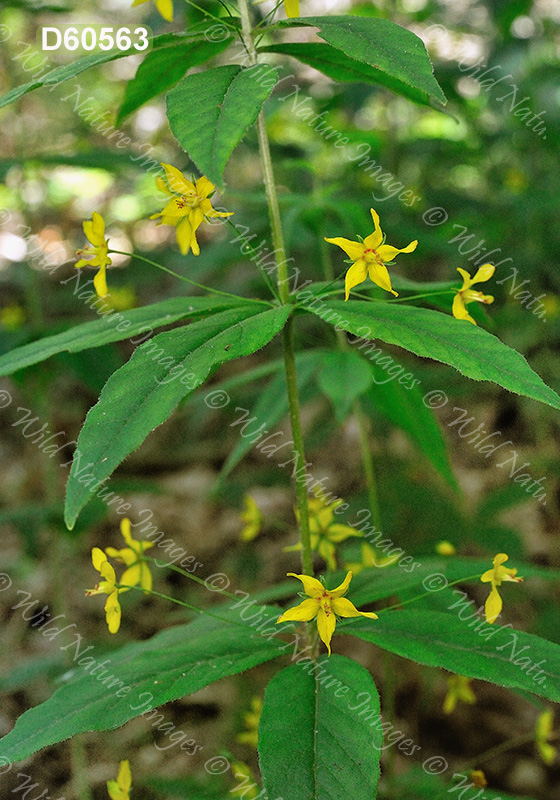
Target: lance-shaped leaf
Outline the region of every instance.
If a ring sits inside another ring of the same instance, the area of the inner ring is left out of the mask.
[[[117,124],[150,100],[171,87],[181,79],[190,68],[203,63],[217,55],[229,46],[232,38],[227,38],[222,41],[216,42],[202,40],[154,50],[148,54],[137,70],[135,77],[126,84],[125,95],[117,116]]]
[[[198,387],[222,363],[253,353],[267,344],[283,327],[292,309],[286,306],[262,311],[265,305],[255,303],[219,313],[207,319],[160,334],[136,349],[130,360],[112,375],[102,391],[98,402],[89,412],[79,438],[67,487],[65,518],[68,527],[72,528],[81,509],[120,463],[141,444],[152,430],[167,419],[181,399]]]
[[[453,600],[457,607],[447,613],[430,611],[408,610],[380,613],[378,620],[359,620],[340,623],[336,632],[356,636],[399,655],[425,665],[442,668],[472,678],[482,679],[507,688],[527,691],[556,702],[560,702],[560,645],[531,634],[510,629],[509,624],[500,621],[491,625],[478,615],[475,603],[457,595]]]
[[[277,82],[277,72],[267,64],[258,64],[252,67],[223,66],[186,76],[180,83],[167,94],[167,115],[172,132],[179,143],[186,151],[202,173],[220,187],[223,183],[223,172],[233,150],[241,140],[248,127],[254,123],[263,104]]]
[[[301,663],[286,668],[276,675],[267,686],[259,728],[259,764],[267,797],[288,800],[339,800],[344,797],[356,800],[371,800],[376,796],[382,740],[379,700],[375,684],[370,674],[358,663],[342,656],[322,657],[315,663],[302,653]]]
[[[436,311],[415,307],[384,302],[338,301],[325,300],[310,307],[310,311],[328,322],[356,335],[362,343],[368,340],[380,339],[385,342],[402,347],[420,356],[437,360],[452,366],[466,376],[475,380],[493,382],[514,393],[534,399],[560,410],[560,398],[531,368],[523,356],[480,327]],[[426,394],[426,403],[431,401]],[[365,349],[361,353],[368,355]]]
[[[48,700],[23,714],[18,720],[13,730],[0,741],[0,759],[17,762],[41,749],[86,731],[113,729],[151,709],[194,692],[224,677],[236,674],[281,655],[277,641],[271,641],[245,624],[218,620],[204,616],[191,623],[166,630],[149,640],[126,646],[108,655],[105,649],[102,654],[79,638],[62,632],[56,642],[73,660],[74,675],[66,685],[56,691]]]
[[[118,313],[105,314],[99,319],[78,325],[60,333],[48,336],[20,347],[0,356],[0,375],[8,375],[20,369],[45,360],[60,352],[77,352],[116,341],[136,338],[135,344],[141,344],[154,328],[161,327],[185,318],[194,319],[208,315],[230,307],[244,304],[241,298],[238,304],[233,299],[212,297],[178,297],[140,308]]]
[[[321,63],[311,63],[315,52],[306,44],[301,52],[301,60],[333,76],[345,69],[355,71],[355,61],[370,66],[377,74],[377,83],[418,103],[431,104],[431,100],[445,105],[447,101],[433,74],[433,68],[422,40],[410,31],[386,19],[347,15],[336,16],[309,17],[286,20],[281,23],[283,27],[312,26],[319,28],[319,34],[328,44],[348,57],[347,64],[323,48],[316,56]],[[345,79],[338,74],[337,80]]]

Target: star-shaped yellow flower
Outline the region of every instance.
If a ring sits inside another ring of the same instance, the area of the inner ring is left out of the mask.
[[[452,713],[456,706],[458,701],[461,701],[468,704],[474,704],[476,701],[476,697],[470,683],[470,679],[460,675],[452,675],[447,679],[448,689],[443,706],[444,713],[448,714]]]
[[[493,560],[493,568],[486,571],[481,577],[482,582],[491,582],[492,586],[491,592],[486,601],[485,608],[486,621],[491,624],[495,622],[502,610],[503,603],[498,590],[503,581],[518,582],[524,581],[522,577],[515,577],[517,573],[517,569],[512,569],[502,566],[504,562],[508,560],[508,556],[504,553],[498,553]]]
[[[368,236],[361,242],[354,242],[341,237],[333,238],[324,237],[326,241],[342,248],[354,263],[347,271],[345,282],[345,300],[348,300],[350,290],[355,286],[365,281],[368,274],[373,283],[397,296],[397,292],[392,289],[390,277],[385,264],[392,262],[396,255],[402,252],[408,253],[413,252],[418,244],[417,240],[413,241],[403,249],[398,249],[384,243],[385,238],[380,227],[378,214],[374,210],[370,209],[374,224],[374,232]]]
[[[336,625],[336,616],[343,617],[352,617],[363,616],[373,619],[378,619],[377,615],[372,612],[359,612],[349,600],[343,597],[347,591],[352,577],[352,572],[348,572],[342,584],[333,590],[327,590],[320,581],[307,575],[291,573],[287,574],[300,580],[309,599],[305,600],[297,606],[286,611],[278,618],[277,623],[289,621],[310,621],[317,617],[317,626],[320,638],[326,646],[330,656],[331,652],[330,644]]]
[[[151,219],[162,217],[159,223],[176,226],[176,237],[182,253],[186,255],[191,249],[195,256],[201,252],[196,237],[196,231],[204,220],[219,217],[230,217],[234,212],[219,212],[213,209],[209,197],[214,191],[214,185],[204,176],[198,179],[195,184],[190,181],[176,168],[171,165],[162,163],[165,173],[165,179],[159,176],[156,180],[158,188],[172,198],[167,204],[161,213],[151,215]]]
[[[121,521],[120,528],[123,537],[128,546],[126,548],[118,549],[111,547],[107,547],[105,551],[107,555],[127,565],[127,568],[121,577],[120,582],[126,586],[134,586],[139,585],[144,589],[148,591],[152,589],[152,576],[143,554],[147,549],[153,547],[153,543],[148,541],[138,541],[132,538],[131,531],[131,524],[129,518],[125,518]]]
[[[117,780],[111,780],[107,782],[107,789],[111,800],[130,800],[130,792],[132,783],[130,766],[128,760],[121,762],[117,778]]]
[[[300,11],[299,4],[299,0],[284,0],[284,9],[288,18],[299,17]]]
[[[260,532],[262,525],[262,515],[254,499],[249,494],[244,496],[245,509],[241,515],[241,519],[245,524],[240,536],[241,540],[245,542],[252,541]]]
[[[75,267],[80,268],[87,266],[100,267],[94,279],[94,285],[97,295],[101,298],[105,297],[108,293],[108,289],[106,279],[106,267],[112,263],[111,259],[108,256],[108,243],[105,237],[105,223],[102,216],[97,212],[93,212],[91,221],[87,220],[83,222],[83,227],[84,233],[91,245],[77,251],[77,255],[86,255],[88,258],[83,258],[76,262]],[[93,254],[93,258],[88,257]]]
[[[105,553],[100,548],[94,547],[92,550],[92,562],[94,567],[100,574],[104,580],[99,582],[94,589],[86,590],[86,596],[90,596],[98,594],[107,594],[108,596],[105,606],[106,618],[109,631],[114,634],[119,630],[121,619],[121,609],[118,597],[119,593],[127,590],[119,589],[116,585],[116,575],[114,569],[107,560]]]
[[[165,20],[169,22],[173,22],[173,4],[172,0],[155,0],[156,7],[158,11]],[[147,0],[134,0],[132,8],[149,1]]]
[[[336,569],[336,545],[353,536],[363,536],[360,532],[349,526],[335,522],[335,510],[343,501],[343,499],[327,505],[319,498],[311,498],[308,502],[310,538],[312,549],[320,554],[331,570]],[[295,545],[284,548],[285,552],[298,551],[302,547],[301,542]],[[300,515],[296,512],[296,517]]]
[[[470,289],[474,284],[487,281],[493,276],[495,269],[494,265],[490,264],[485,264],[479,268],[472,279],[467,271],[457,267],[457,270],[463,279],[463,283],[462,288],[458,289],[453,302],[452,311],[454,317],[458,319],[465,319],[476,325],[476,321],[470,316],[467,310],[466,305],[474,301],[486,304],[490,304],[494,302],[494,297],[490,295],[485,295],[481,292]]]
[[[535,732],[536,743],[543,762],[549,766],[553,764],[556,758],[557,752],[556,748],[551,744],[549,740],[553,732],[553,712],[549,709],[541,714],[537,721]]]

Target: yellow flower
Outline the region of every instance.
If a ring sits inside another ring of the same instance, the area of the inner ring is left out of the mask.
[[[241,540],[245,542],[252,541],[260,532],[262,525],[262,515],[254,499],[249,494],[244,496],[245,509],[241,515],[241,519],[245,524],[240,536]]]
[[[487,281],[493,276],[495,269],[494,265],[490,264],[486,264],[480,267],[472,279],[467,271],[460,268],[457,269],[463,279],[463,285],[457,292],[454,299],[452,309],[453,316],[458,319],[465,319],[476,325],[475,321],[469,314],[465,306],[474,301],[486,304],[490,304],[494,302],[494,297],[490,295],[485,295],[481,292],[470,289],[474,284]]]
[[[111,259],[108,256],[108,243],[105,237],[105,223],[102,216],[97,212],[93,212],[91,221],[87,220],[83,222],[83,227],[84,233],[91,245],[77,251],[77,255],[84,255],[88,256],[93,255],[93,258],[83,258],[76,262],[75,267],[80,268],[86,266],[100,267],[94,279],[94,285],[97,295],[101,298],[105,297],[108,293],[108,289],[106,279],[106,267],[112,263]]]
[[[230,217],[234,212],[219,212],[214,210],[208,197],[214,190],[214,185],[204,176],[198,179],[195,184],[190,181],[176,168],[171,165],[162,163],[165,173],[165,179],[159,176],[156,180],[158,188],[172,198],[167,204],[161,213],[151,215],[151,220],[161,216],[160,224],[176,226],[176,237],[182,253],[186,255],[191,249],[195,256],[201,252],[196,237],[196,231],[204,220],[219,217]]]
[[[396,255],[402,252],[410,253],[415,250],[418,242],[415,240],[401,250],[384,243],[385,238],[380,228],[378,214],[370,208],[375,227],[374,232],[368,236],[361,242],[355,242],[340,237],[334,238],[324,238],[327,242],[335,244],[345,251],[353,263],[346,273],[345,286],[345,300],[348,300],[350,290],[355,286],[365,281],[368,274],[373,283],[397,296],[397,292],[392,289],[390,277],[385,263],[391,264]]]
[[[327,506],[321,498],[313,498],[308,501],[310,537],[312,549],[320,554],[331,570],[336,569],[336,545],[352,536],[362,536],[361,532],[357,531],[349,526],[334,522],[335,509],[344,502],[341,499]],[[296,545],[285,547],[284,552],[300,551],[302,546],[301,542]],[[299,520],[299,515],[296,510],[296,515]]]
[[[488,785],[485,774],[482,770],[472,770],[469,775],[469,779],[475,787],[479,788],[483,788]]]
[[[123,537],[128,546],[119,550],[112,547],[107,547],[105,551],[107,555],[118,560],[127,565],[127,568],[121,577],[120,582],[126,586],[134,586],[139,585],[144,589],[149,591],[152,587],[152,576],[149,568],[143,556],[144,551],[154,546],[153,543],[148,541],[138,541],[132,538],[131,533],[131,526],[129,518],[124,518],[121,522],[120,528]]]
[[[16,304],[5,306],[0,312],[0,321],[2,325],[6,330],[15,331],[22,327],[25,321],[25,314],[23,308]]]
[[[247,800],[255,800],[260,793],[259,788],[256,783],[252,771],[248,765],[243,762],[236,761],[231,764],[231,769],[233,776],[240,782],[228,792],[235,797],[247,798]]]
[[[101,594],[107,594],[108,596],[105,606],[106,618],[107,623],[110,633],[116,634],[119,629],[121,620],[121,609],[118,597],[119,593],[126,590],[117,588],[115,571],[108,561],[105,554],[100,548],[94,547],[92,550],[92,562],[94,567],[100,574],[104,580],[99,582],[94,589],[86,590],[86,596]]]
[[[399,554],[392,556],[383,556],[373,547],[367,542],[363,542],[361,548],[361,562],[351,563],[346,564],[345,568],[352,571],[354,574],[358,574],[364,569],[373,567],[380,568],[384,568],[396,562],[399,558]]]
[[[481,577],[481,582],[492,582],[492,587],[491,592],[486,601],[485,608],[486,621],[491,624],[495,622],[501,612],[503,603],[498,590],[503,581],[520,582],[524,579],[520,577],[515,577],[517,573],[517,569],[510,569],[502,566],[503,563],[508,560],[508,556],[504,553],[498,553],[493,560],[493,568],[486,571]]]
[[[553,729],[553,714],[552,710],[547,710],[540,715],[537,721],[535,734],[537,747],[544,763],[550,766],[554,763],[557,752],[556,748],[549,742]]]
[[[286,14],[288,18],[299,17],[300,11],[299,4],[299,0],[284,0],[284,7]]]
[[[320,581],[310,576],[290,573],[287,574],[300,580],[309,599],[305,600],[297,606],[286,611],[278,618],[277,623],[289,621],[309,621],[317,617],[317,626],[320,638],[327,647],[330,656],[331,653],[330,642],[336,626],[336,615],[340,617],[350,617],[363,616],[374,619],[378,618],[374,612],[359,612],[349,600],[343,597],[347,591],[352,577],[352,572],[348,572],[346,577],[342,584],[333,590],[327,590]]]
[[[159,12],[164,19],[169,22],[173,22],[173,4],[172,0],[155,0],[156,7]],[[134,7],[149,1],[147,0],[134,0],[131,7]]]
[[[245,730],[239,733],[236,738],[239,743],[246,744],[257,749],[258,741],[258,730],[263,703],[260,697],[254,697],[251,701],[251,710],[244,714],[244,724]]]
[[[128,760],[124,761],[121,761],[119,770],[117,780],[111,780],[107,782],[107,789],[111,800],[130,800],[130,792],[132,783],[130,766]]]
[[[468,704],[474,704],[476,701],[476,697],[471,687],[469,678],[459,675],[452,675],[447,679],[448,689],[443,706],[444,713],[448,714],[452,713],[456,706],[458,701],[461,701]]]
[[[437,543],[435,548],[436,552],[440,555],[447,556],[456,555],[456,549],[453,544],[449,542],[444,540]]]

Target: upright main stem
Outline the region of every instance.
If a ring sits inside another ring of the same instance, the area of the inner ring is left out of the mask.
[[[278,199],[264,114],[262,109],[257,119],[257,129],[262,168],[277,271],[277,282],[280,301],[284,304],[290,303],[287,264]],[[291,315],[283,330],[282,336],[290,418],[296,463],[296,467],[303,467],[306,463],[300,413],[295,356],[293,318]],[[302,551],[302,572],[313,576],[312,554],[309,525],[307,489],[304,483],[296,480],[296,489]],[[253,37],[253,32],[247,0],[239,0],[239,5],[243,41],[247,51],[250,66],[257,64],[258,59]]]

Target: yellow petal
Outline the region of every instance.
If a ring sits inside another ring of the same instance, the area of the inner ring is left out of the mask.
[[[345,300],[348,300],[349,294],[353,287],[362,283],[367,278],[367,268],[364,260],[360,259],[353,264],[347,271],[345,279]]]
[[[286,611],[278,619],[276,624],[287,621],[309,621],[317,615],[319,609],[319,605],[316,599],[312,598],[308,598],[298,605]]]
[[[173,4],[172,0],[156,0],[156,6],[159,12],[164,19],[169,22],[173,22]]]
[[[94,286],[98,297],[102,298],[106,297],[109,293],[107,284],[106,279],[106,268],[105,264],[102,264],[99,269],[93,280]]]
[[[330,644],[336,625],[336,619],[332,610],[328,613],[320,606],[317,617],[317,626],[320,638],[327,647],[329,655],[331,654]]]
[[[317,550],[328,566],[329,570],[336,570],[335,546],[329,541],[323,537],[322,537],[313,549]]]
[[[369,209],[374,223],[374,232],[364,239],[364,243],[367,248],[376,250],[383,241],[383,235],[380,226],[379,214],[373,209]]]
[[[464,303],[460,290],[455,296],[453,301],[452,312],[453,316],[457,319],[463,320],[467,320],[471,322],[476,325],[475,321],[469,314]]]
[[[329,590],[328,594],[333,598],[342,597],[347,591],[349,586],[352,579],[352,573],[353,572],[349,571],[346,576],[343,582],[336,588],[332,590]]]
[[[99,572],[101,572],[101,567],[103,563],[107,561],[106,555],[99,547],[94,547],[91,554],[92,556],[92,563],[95,569]]]
[[[334,598],[331,603],[333,611],[340,617],[351,617],[364,616],[373,619],[378,619],[378,616],[373,612],[361,612],[357,610],[351,601],[346,598],[342,597],[340,598]]]
[[[121,534],[128,545],[131,546],[133,542],[131,531],[131,523],[129,518],[123,518],[120,524],[120,528]]]
[[[416,249],[418,242],[415,240],[410,243],[405,248],[399,249],[389,245],[381,245],[375,249],[384,262],[392,261],[400,253],[408,253],[412,252]]]
[[[190,243],[190,247],[193,253],[193,255],[199,255],[200,253],[200,249],[196,236],[196,232],[197,231],[193,230],[191,236]]]
[[[341,237],[329,238],[325,237],[325,241],[339,246],[352,260],[356,261],[362,258],[365,248],[363,244],[359,242],[355,242]]]
[[[381,288],[392,293],[394,296],[398,296],[398,293],[392,289],[389,273],[386,267],[382,264],[374,263],[369,263],[369,276],[372,281]]]
[[[195,186],[197,195],[201,198],[205,199],[214,191],[215,187],[207,177],[203,176],[197,180]]]
[[[175,167],[169,164],[162,163],[161,166],[164,168],[169,187],[170,189],[178,194],[185,194],[188,192],[195,192],[195,188],[191,181],[185,178],[183,174]]]
[[[130,790],[132,782],[131,775],[130,765],[128,760],[126,760],[121,762],[117,779],[118,785],[126,791]]]
[[[488,263],[481,266],[475,274],[472,279],[472,284],[476,283],[488,281],[494,274],[495,270],[495,266]]]
[[[141,577],[141,565],[139,561],[125,570],[120,579],[120,583],[126,586],[136,586],[140,583]]]
[[[299,7],[299,0],[284,0],[284,7],[286,14],[288,18],[298,17],[300,12]]]
[[[140,579],[140,586],[146,591],[151,591],[153,583],[152,575],[150,570],[146,562],[140,562],[140,570],[141,574]]]
[[[94,244],[99,245],[104,243],[105,237],[105,223],[103,217],[99,213],[94,211],[92,215],[92,231],[94,238],[89,240]]]
[[[494,584],[485,604],[485,609],[486,621],[491,624],[494,623],[500,614],[503,606],[502,600],[498,591]]]
[[[114,585],[116,581],[116,574],[114,569],[110,563],[105,559],[100,565],[100,573],[103,578],[110,584]]]
[[[460,274],[463,280],[463,284],[461,288],[461,291],[468,289],[472,286],[474,282],[469,273],[465,270],[461,268],[457,268],[457,270]]]
[[[105,606],[106,620],[108,627],[110,633],[114,634],[118,632],[121,620],[121,609],[118,598],[118,591],[116,590],[108,596]]]
[[[354,536],[361,537],[362,533],[347,525],[335,523],[329,526],[328,533],[328,537],[330,541],[337,543],[344,541],[348,538]]]
[[[191,241],[193,233],[188,217],[186,217],[177,225],[176,234],[177,241],[183,255],[185,255],[189,252],[191,245]]]
[[[318,580],[312,577],[302,574],[288,573],[287,575],[298,579],[302,582],[305,593],[310,597],[315,598],[321,597],[326,591],[322,583]]]

